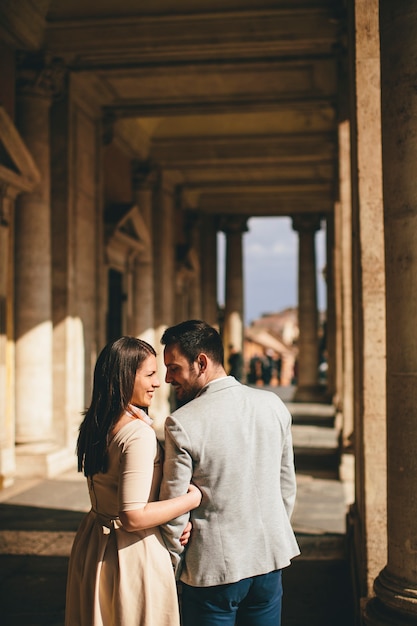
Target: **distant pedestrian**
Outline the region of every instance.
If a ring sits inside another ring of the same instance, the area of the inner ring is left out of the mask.
[[[230,351],[228,360],[229,368],[229,375],[235,377],[237,381],[242,381],[243,375],[243,360],[242,353],[238,350],[232,345],[230,345],[229,348]]]
[[[274,363],[271,351],[267,350],[263,357],[262,366],[262,378],[264,385],[270,385],[273,374],[273,365]]]
[[[256,353],[250,360],[249,366],[249,370],[248,381],[250,384],[259,385],[263,383],[262,378],[262,358]]]
[[[281,383],[281,378],[282,362],[282,358],[280,354],[278,354],[275,361],[276,374],[277,378],[277,384],[280,385]]]

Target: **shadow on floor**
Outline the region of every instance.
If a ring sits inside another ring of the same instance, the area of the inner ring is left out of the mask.
[[[348,563],[344,560],[308,560],[296,559],[289,568],[285,569],[283,573],[283,584],[284,588],[282,626],[352,626],[354,622],[352,589],[350,581]]]
[[[68,559],[64,557],[20,556],[0,555],[1,586],[0,600],[2,623],[8,626],[64,626],[65,586]],[[300,561],[293,563],[284,573],[283,626],[350,626],[354,624],[351,592],[346,562],[340,561]]]
[[[5,626],[64,626],[65,589],[68,561],[68,557],[58,557],[30,555],[2,555],[0,557],[0,605],[1,623]]]
[[[65,590],[69,551],[75,531],[84,513],[26,506],[2,504],[0,508],[0,605],[1,623],[10,626],[64,626]],[[347,562],[341,559],[317,559],[313,557],[305,559],[295,559],[292,565],[284,570],[283,626],[349,626],[353,625],[352,599]]]

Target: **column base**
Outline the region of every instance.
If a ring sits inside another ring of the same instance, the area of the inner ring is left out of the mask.
[[[361,622],[364,626],[415,626],[417,622],[415,616],[406,616],[395,612],[384,605],[379,599],[374,597],[368,600],[365,605],[363,610]]]
[[[390,573],[386,566],[374,581],[374,590],[377,596],[369,600],[365,607],[364,616],[364,624],[368,626],[404,626],[417,624],[417,589],[413,588],[411,582],[409,585],[405,579],[400,579]]]
[[[61,448],[51,443],[35,443],[33,444],[24,444],[16,446],[16,477],[21,478],[51,478],[76,467],[76,458],[73,449]]]
[[[0,449],[0,490],[9,487],[13,484],[16,469],[15,464],[15,452],[14,448],[4,448]]]
[[[327,391],[327,388],[321,385],[318,384],[314,385],[305,385],[297,387],[293,399],[294,402],[303,402],[326,403],[330,403],[331,399]]]

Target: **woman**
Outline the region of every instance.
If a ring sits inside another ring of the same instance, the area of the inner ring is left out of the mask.
[[[83,520],[75,538],[69,563],[66,604],[66,626],[179,626],[178,601],[174,576],[169,554],[161,538],[158,526],[200,505],[201,494],[195,486],[190,485],[187,494],[165,501],[157,501],[162,470],[161,451],[146,411],[151,403],[154,392],[160,385],[156,371],[156,353],[152,346],[134,337],[123,337],[103,349],[96,363],[91,404],[80,427],[77,445],[78,467],[86,476],[92,508]]]

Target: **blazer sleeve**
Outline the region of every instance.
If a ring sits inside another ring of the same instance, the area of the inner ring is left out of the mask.
[[[173,416],[169,416],[165,423],[165,450],[163,472],[163,477],[160,490],[160,500],[166,500],[186,493],[192,477],[193,464],[189,449],[188,438]],[[171,555],[171,559],[174,566],[174,570],[178,573],[181,560],[180,555],[185,551],[179,540],[183,530],[189,519],[189,512],[170,521],[160,527],[166,545]]]
[[[285,508],[289,519],[291,519],[295,504],[296,494],[296,478],[294,460],[294,455],[291,426],[291,415],[289,421],[287,421],[283,439],[283,443],[281,463],[281,492]]]

